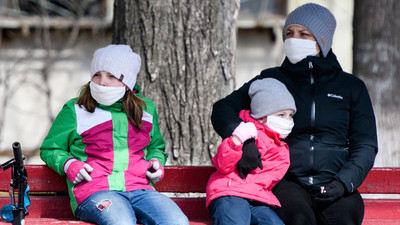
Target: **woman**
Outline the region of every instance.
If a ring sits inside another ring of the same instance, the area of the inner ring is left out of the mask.
[[[295,99],[297,111],[293,118],[295,125],[290,135],[285,139],[289,147],[291,164],[285,178],[272,190],[281,203],[281,208],[277,209],[277,213],[287,225],[294,224],[298,225],[305,224],[309,225],[322,224],[362,224],[364,209],[362,198],[357,190],[373,165],[377,151],[377,142],[375,118],[367,89],[364,83],[358,78],[343,71],[331,48],[336,22],[334,17],[328,9],[317,4],[309,3],[299,7],[288,15],[283,30],[284,50],[287,56],[281,66],[264,70],[260,74],[226,97],[216,102],[213,107],[212,122],[215,130],[223,138],[229,137],[242,121],[238,116],[239,110],[250,108],[250,99],[247,94],[250,84],[256,80],[270,77],[278,80],[285,84]],[[238,164],[239,169],[250,171],[258,167],[256,154],[254,154],[255,142],[250,142],[242,146],[243,157],[247,163]]]
[[[153,185],[163,178],[166,159],[164,152],[165,144],[158,127],[158,122],[155,104],[151,100],[141,96],[139,86],[135,85],[141,62],[140,57],[126,45],[110,45],[95,51],[91,66],[91,81],[84,86],[80,96],[67,102],[59,113],[52,126],[40,149],[41,158],[51,168],[61,175],[66,175],[72,210],[78,219],[98,224],[121,224],[125,225],[148,224],[188,224],[188,220],[176,204],[166,196],[154,190]]]

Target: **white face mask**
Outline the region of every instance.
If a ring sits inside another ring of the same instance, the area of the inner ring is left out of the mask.
[[[113,104],[122,98],[125,94],[126,90],[125,86],[118,87],[110,86],[105,86],[99,85],[91,81],[90,84],[90,88],[91,96],[100,104],[108,106]]]
[[[286,138],[290,133],[294,125],[294,124],[293,120],[289,120],[276,116],[267,116],[267,120],[265,124],[264,125],[268,126],[270,129],[279,133],[281,138]]]
[[[284,50],[286,55],[291,63],[295,64],[308,56],[316,56],[319,52],[316,47],[316,42],[311,40],[305,39],[294,38],[290,38],[285,40],[284,45]]]

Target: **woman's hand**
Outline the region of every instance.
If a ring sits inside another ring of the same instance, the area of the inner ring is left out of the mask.
[[[345,192],[345,188],[343,183],[337,180],[334,180],[325,186],[327,187],[321,187],[321,189],[320,193],[318,193],[316,198],[314,199],[320,202],[333,202],[343,196]]]

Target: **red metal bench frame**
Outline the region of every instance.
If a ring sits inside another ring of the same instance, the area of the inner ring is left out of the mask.
[[[49,224],[53,223],[62,224],[88,224],[90,223],[78,222],[74,218],[69,205],[69,198],[67,194],[65,177],[59,175],[46,166],[42,165],[27,165],[28,180],[31,196],[30,195],[31,206],[28,207],[29,214],[26,218],[26,224]],[[171,197],[181,208],[191,221],[191,225],[211,224],[210,217],[205,206],[204,192],[209,176],[216,170],[212,167],[206,166],[167,166],[165,170],[165,175],[164,180],[156,185],[156,189],[161,192],[176,193],[202,193],[200,197]],[[400,225],[400,199],[370,199],[364,195],[365,209],[364,225]],[[358,190],[363,194],[400,194],[400,168],[374,168],[369,174],[362,185]],[[11,171],[0,171],[0,192],[8,192],[10,187]],[[0,197],[0,207],[10,203],[10,197]],[[0,225],[7,224],[0,219]]]

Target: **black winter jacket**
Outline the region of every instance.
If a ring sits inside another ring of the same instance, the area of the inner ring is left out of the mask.
[[[356,77],[343,71],[334,55],[331,51],[326,58],[310,56],[296,64],[291,64],[287,57],[281,66],[264,70],[260,74],[226,97],[213,104],[212,123],[217,133],[223,138],[229,137],[241,121],[238,114],[241,109],[250,109],[250,99],[248,93],[249,86],[255,80],[270,77],[278,79],[285,84],[295,99],[297,111],[293,118],[295,123],[292,133],[284,140],[289,145],[291,164],[285,178],[299,183],[310,190],[319,190],[320,186],[325,185],[334,179],[339,179],[345,186],[348,192],[352,192],[360,186],[373,165],[377,151],[377,138],[374,112],[367,89],[363,81]]]

